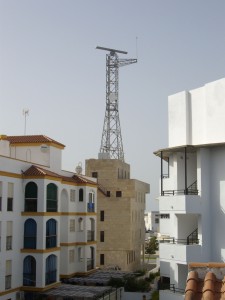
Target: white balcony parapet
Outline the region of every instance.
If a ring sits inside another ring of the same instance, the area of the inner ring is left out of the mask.
[[[159,250],[160,256],[160,260],[177,261],[181,262],[186,263],[193,261],[201,261],[201,252],[202,246],[197,244],[187,245],[180,244],[164,243],[160,243],[160,252]]]
[[[202,209],[201,201],[201,197],[197,195],[178,195],[173,197],[169,196],[160,196],[159,199],[159,211],[173,211],[185,213],[201,213]]]

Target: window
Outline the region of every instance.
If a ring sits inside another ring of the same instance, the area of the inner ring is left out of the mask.
[[[75,219],[71,219],[70,222],[70,232],[74,232],[75,230]]]
[[[107,197],[110,197],[110,191],[107,191],[106,193]]]
[[[98,172],[92,172],[92,177],[94,178],[98,178]]]
[[[104,231],[100,231],[100,242],[104,242]]]
[[[56,282],[57,276],[57,258],[56,256],[52,254],[53,255],[48,256],[46,260],[46,267],[45,280],[45,284],[47,285]]]
[[[11,288],[11,284],[12,270],[12,261],[10,260],[6,260],[5,271],[6,269],[5,274],[5,288],[6,290]]]
[[[30,182],[26,185],[25,190],[25,206],[24,210],[27,211],[32,212],[36,212],[37,210],[37,205],[38,189],[36,183],[32,182]]]
[[[71,189],[70,192],[70,200],[71,202],[75,202],[76,190]]]
[[[160,214],[160,218],[163,219],[169,219],[170,218],[170,214]]]
[[[13,211],[13,191],[14,187],[13,183],[8,183],[8,191],[7,206],[7,211]]]
[[[159,218],[155,218],[155,223],[158,224],[159,222]]]
[[[69,250],[69,263],[73,263],[75,259],[75,254],[74,250]]]
[[[100,221],[104,221],[104,211],[100,211]]]
[[[122,197],[122,191],[116,191],[116,197]]]
[[[104,254],[100,254],[100,265],[104,265]]]
[[[27,219],[25,222],[24,227],[24,248],[27,249],[36,249],[36,245],[37,231],[37,225],[35,220],[31,219]]]
[[[13,222],[11,221],[7,221],[6,227],[7,225],[6,231],[7,235],[6,236],[6,250],[12,250],[12,240],[13,226]]]
[[[79,188],[79,201],[82,202],[83,200],[83,195],[84,197],[83,193],[84,194],[82,187],[80,190]]]
[[[56,247],[57,243],[56,228],[56,221],[53,219],[51,219],[47,221],[46,226],[46,248],[51,248]]]
[[[25,257],[24,261],[23,262],[23,285],[26,286],[36,286],[36,261],[34,257],[29,255],[30,256]]]
[[[57,212],[57,186],[55,184],[51,183],[47,185],[47,212]]]

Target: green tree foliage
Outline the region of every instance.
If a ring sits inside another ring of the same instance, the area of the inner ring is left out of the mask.
[[[145,292],[150,290],[149,282],[148,282],[144,279],[137,279],[133,277],[131,277],[126,280],[124,288],[126,292]]]
[[[151,237],[150,241],[147,244],[145,249],[145,253],[151,255],[151,254],[155,254],[158,249],[158,242],[156,238],[157,237]]]
[[[124,286],[125,291],[130,292],[145,292],[150,290],[150,286],[148,281],[144,279],[137,279],[136,277],[132,276],[133,277],[121,278],[111,278],[107,285],[109,285],[116,288]]]
[[[152,295],[152,300],[159,300],[159,291],[154,291]]]

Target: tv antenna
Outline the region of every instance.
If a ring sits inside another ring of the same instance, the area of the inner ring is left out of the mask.
[[[103,128],[99,158],[118,159],[124,161],[124,155],[122,139],[120,124],[119,115],[119,109],[118,105],[119,99],[119,67],[125,66],[130,64],[137,63],[137,59],[122,59],[118,57],[118,53],[121,54],[126,54],[129,52],[114,49],[97,46],[96,49],[108,51],[110,52],[106,56],[106,108]]]
[[[26,135],[26,119],[28,115],[29,117],[29,109],[23,109],[23,113],[25,121],[24,126],[24,135]]]

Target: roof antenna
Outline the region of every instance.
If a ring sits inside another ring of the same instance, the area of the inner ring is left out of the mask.
[[[25,119],[24,130],[24,135],[26,135],[26,119],[28,115],[29,117],[29,109],[23,109],[23,114]]]

